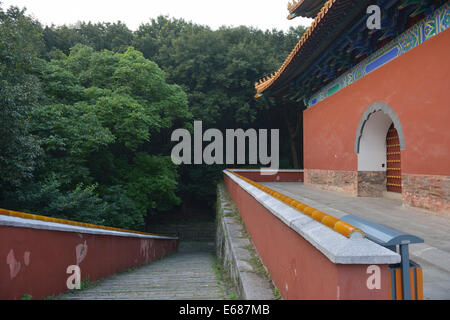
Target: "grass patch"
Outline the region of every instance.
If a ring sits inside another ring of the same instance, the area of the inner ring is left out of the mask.
[[[234,283],[224,266],[224,260],[217,258],[213,253],[211,257],[212,260],[211,264],[222,291],[222,294],[225,300],[236,300],[240,299],[239,295],[236,290]]]
[[[82,280],[81,281],[80,288],[81,286],[80,290],[69,290],[72,292],[79,292],[98,285],[105,279],[100,279],[96,281],[91,281],[90,279],[90,275],[88,275],[88,277]]]
[[[251,256],[250,260],[247,260],[253,268],[253,272],[263,277],[270,283],[274,297],[275,300],[281,300],[281,296],[279,290],[275,286],[266,267],[264,266],[255,249],[253,245],[249,245],[244,247],[244,249],[246,249],[251,252]]]
[[[243,238],[250,238],[250,236],[247,231],[245,224],[241,217],[241,216],[237,207],[233,201],[230,195],[226,189],[223,182],[218,185],[217,199],[217,203],[216,205],[217,207],[218,217],[233,217],[237,223],[238,222],[242,227],[242,230]],[[221,192],[225,201],[229,204],[230,208],[230,212],[228,213],[224,213],[222,206],[220,204],[221,200],[220,195]]]

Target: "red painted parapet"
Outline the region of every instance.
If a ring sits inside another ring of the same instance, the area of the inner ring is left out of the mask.
[[[327,214],[307,205],[264,186],[259,183],[241,175],[236,172],[236,170],[227,170],[239,178],[259,189],[264,192],[270,195],[301,213],[307,215],[311,217],[315,220],[329,227],[339,233],[349,238],[354,232],[359,232],[364,238],[364,232],[357,228],[341,220]]]
[[[269,200],[263,205],[261,198],[268,199],[268,195],[260,194],[256,196],[242,187],[242,179],[238,180],[232,177],[233,173],[225,172],[224,178],[226,187],[237,207],[252,241],[255,246],[275,285],[279,290],[283,299],[376,299],[389,299],[389,269],[388,264],[400,257],[395,257],[384,248],[377,248],[377,245],[364,238],[359,234],[353,239],[340,234],[328,227],[323,227],[324,238],[321,239],[317,232],[320,226],[312,225],[318,221],[310,222],[311,218],[303,216],[299,225],[310,224],[314,241],[306,238],[293,228],[293,212],[287,204],[276,204],[286,212],[287,219],[292,219],[291,223],[284,221],[268,208],[269,201],[274,204],[277,200]],[[334,246],[335,252],[344,252],[352,254],[356,251],[366,248],[375,249],[364,256],[364,251],[353,261],[346,263],[332,260],[326,250],[319,250],[316,240],[326,245],[334,239],[339,239],[340,244],[350,244],[335,250],[336,243],[329,243],[330,248]],[[376,263],[374,259],[367,263],[357,263],[363,261],[375,251],[380,253],[380,263]],[[386,261],[392,258],[391,262]]]
[[[134,267],[149,263],[177,250],[177,238],[140,234],[130,232],[99,229],[80,226],[20,218],[13,216],[0,215],[0,291],[0,299],[20,299],[25,295],[31,295],[33,299],[41,299],[51,296],[58,295],[68,290],[67,283],[74,270],[68,272],[69,266],[78,266],[81,273],[81,279],[88,279],[94,281]]]
[[[234,172],[235,172],[244,177],[252,180],[256,182],[304,182],[303,174],[304,175],[303,170],[297,169],[283,169],[285,170],[280,169],[275,171],[274,170],[266,169],[229,169]]]

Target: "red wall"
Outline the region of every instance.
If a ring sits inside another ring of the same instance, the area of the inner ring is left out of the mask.
[[[68,266],[77,264],[76,246],[86,243],[87,247],[86,256],[78,255],[82,279],[88,279],[95,281],[107,276],[150,262],[176,250],[177,246],[177,240],[144,239],[140,238],[98,235],[3,226],[0,226],[0,255],[1,259],[0,268],[0,299],[19,299],[25,294],[30,294],[35,299],[41,299],[67,291],[66,281],[69,276],[66,272]],[[11,260],[17,262],[11,265]]]
[[[278,173],[273,175],[261,175],[260,171],[236,171],[236,173],[242,176],[252,180],[256,182],[304,182],[303,176],[303,172],[287,171],[278,171]]]
[[[366,109],[375,102],[384,102],[394,109],[400,120],[405,136],[406,149],[402,151],[402,172],[411,174],[450,175],[450,111],[450,29],[438,35],[376,70],[304,112],[304,163],[306,169],[315,169],[353,171],[357,171],[357,155],[354,151],[356,132],[361,118]]]
[[[267,268],[273,281],[284,299],[388,299],[389,278],[387,265],[380,265],[382,282],[380,290],[369,290],[366,285],[369,276],[366,272],[368,265],[345,265],[332,263],[329,259],[293,230],[276,217],[255,199],[232,180],[225,175],[225,185],[237,207],[254,244],[263,263]]]

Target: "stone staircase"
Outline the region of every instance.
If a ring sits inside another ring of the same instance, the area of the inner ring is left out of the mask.
[[[56,298],[58,300],[217,300],[224,299],[224,289],[216,277],[212,264],[214,247],[213,243],[197,242],[182,242],[177,253],[132,271],[116,275],[100,281],[99,283],[80,291],[69,292]]]
[[[157,224],[152,225],[148,228],[148,232],[153,233],[164,235],[176,236],[182,241],[198,241],[213,242],[215,238],[215,225],[214,221],[208,222],[210,221],[205,222],[188,222]]]

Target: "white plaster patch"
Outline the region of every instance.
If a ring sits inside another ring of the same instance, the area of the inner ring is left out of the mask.
[[[76,265],[79,265],[85,258],[87,254],[88,248],[86,241],[86,239],[83,244],[81,244],[77,245],[75,249],[76,251],[76,258],[77,262]]]
[[[26,251],[24,254],[24,262],[25,266],[29,266],[30,264],[30,259],[31,253],[30,251]]]
[[[16,259],[15,254],[13,249],[11,249],[8,254],[6,258],[6,262],[9,266],[10,270],[10,279],[12,279],[16,277],[20,271],[21,267],[21,263],[17,260]]]
[[[141,255],[144,257],[145,262],[146,262],[150,261],[151,255],[151,250],[152,244],[150,240],[145,239],[141,239],[140,248]]]

